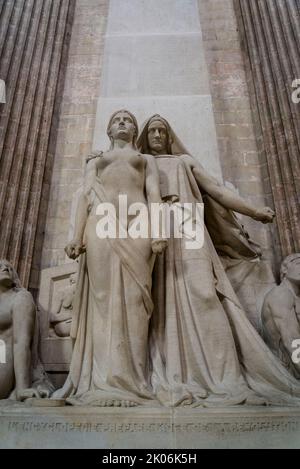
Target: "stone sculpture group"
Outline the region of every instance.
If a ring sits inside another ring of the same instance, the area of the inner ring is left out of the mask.
[[[70,336],[73,341],[73,350],[68,377],[63,387],[54,391],[39,359],[38,346],[38,317],[31,294],[21,287],[16,272],[7,261],[0,262],[0,338],[6,345],[6,365],[0,364],[0,398],[21,401],[32,398],[59,399],[71,405],[112,407],[155,406],[175,406],[296,405],[300,405],[300,365],[292,362],[293,342],[300,337],[300,254],[294,253],[283,262],[281,272],[282,283],[267,294],[262,310],[262,338],[250,322],[225,268],[231,258],[240,258],[242,263],[252,256],[259,259],[259,251],[238,221],[234,211],[264,223],[272,223],[275,213],[268,207],[253,207],[210,175],[182,144],[166,119],[156,114],[146,121],[139,135],[137,120],[128,110],[114,112],[109,122],[107,131],[111,144],[108,151],[95,153],[87,158],[83,187],[78,201],[74,238],[65,249],[70,258],[79,260],[78,278],[72,277],[70,287],[57,299],[55,309],[50,315],[53,334],[62,337]],[[164,236],[153,238],[149,228],[149,236],[134,239],[128,234],[137,221],[138,213],[131,212],[126,221],[110,216],[109,222],[116,224],[122,237],[98,237],[99,205],[118,207],[121,195],[127,195],[128,204],[167,204],[174,207],[184,203],[204,204],[204,244],[197,249],[188,250],[185,237]]]

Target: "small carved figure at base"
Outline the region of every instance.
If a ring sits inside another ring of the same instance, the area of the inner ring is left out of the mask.
[[[71,285],[64,290],[63,292],[58,292],[56,305],[54,305],[54,309],[50,316],[50,324],[53,329],[52,334],[59,337],[70,337],[72,318],[73,306],[73,302],[76,288],[77,274],[72,274],[69,279]]]
[[[292,358],[294,350],[293,342],[300,339],[300,253],[289,255],[283,262],[281,268],[281,284],[272,289],[265,298],[262,311],[262,318],[263,336],[265,341],[276,356],[278,356],[283,364],[296,378],[300,378],[300,363],[296,363]]]
[[[44,371],[42,366],[38,358],[37,348],[38,330],[37,326],[36,309],[32,296],[26,289],[22,288],[17,274],[15,270],[9,262],[5,260],[0,260],[0,340],[4,347],[4,359],[0,367],[0,399],[10,399],[20,401],[24,401],[30,398],[38,398],[49,397],[54,390]]]

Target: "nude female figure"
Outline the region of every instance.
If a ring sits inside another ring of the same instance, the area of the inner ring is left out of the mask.
[[[146,238],[100,238],[97,234],[99,206],[109,203],[118,213],[120,202],[119,196],[127,196],[128,205],[139,203],[147,206],[152,203],[161,203],[158,173],[154,157],[150,155],[143,155],[137,151],[135,143],[138,135],[138,128],[134,116],[126,110],[115,112],[110,120],[107,132],[112,144],[109,151],[100,153],[90,158],[87,164],[84,190],[79,201],[77,213],[74,240],[65,248],[68,255],[72,260],[81,255],[78,283],[74,301],[74,314],[71,335],[75,341],[69,377],[64,387],[54,397],[68,397],[68,402],[75,405],[132,406],[154,401],[149,383],[148,354],[148,329],[153,306],[151,295],[153,257],[167,246],[165,240]],[[122,220],[120,224],[127,235],[130,227],[136,219],[136,215],[130,215],[126,221]],[[112,217],[111,222],[119,224],[119,219]]]

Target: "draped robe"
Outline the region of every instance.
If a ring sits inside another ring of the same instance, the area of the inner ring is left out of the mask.
[[[117,400],[123,405],[155,404],[149,381],[148,342],[148,329],[153,307],[151,296],[151,240],[148,240],[148,246],[143,253],[131,238],[121,239],[100,239],[96,233],[96,226],[99,218],[96,214],[97,204],[108,202],[101,180],[97,176],[90,190],[90,208],[84,234],[84,242],[87,252],[81,256],[78,280],[74,302],[74,315],[72,323],[71,336],[74,340],[74,346],[68,380],[71,389],[69,393],[68,402],[75,405],[116,405]],[[116,223],[116,219],[110,214],[110,223]]]
[[[150,344],[152,368],[151,384],[160,401],[171,406],[186,404],[209,406],[220,406],[246,403],[251,404],[300,405],[300,384],[287,371],[269,349],[248,319],[230,283],[207,229],[205,228],[204,246],[196,250],[186,250],[186,239],[171,238],[167,249],[163,255],[157,259],[153,277],[153,291],[154,309],[151,325]],[[190,166],[186,164],[184,154],[186,150],[166,121],[169,134],[170,155],[156,155],[160,177],[162,198],[166,201],[177,201],[181,203],[202,203],[202,195]],[[138,143],[141,152],[150,153],[147,141],[147,132],[148,120],[141,133]]]

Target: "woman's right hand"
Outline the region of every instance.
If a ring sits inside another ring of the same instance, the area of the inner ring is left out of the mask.
[[[65,247],[65,251],[69,258],[74,260],[78,258],[81,254],[85,252],[85,247],[81,241],[74,239]]]

